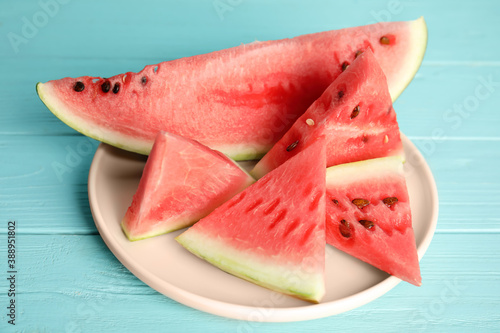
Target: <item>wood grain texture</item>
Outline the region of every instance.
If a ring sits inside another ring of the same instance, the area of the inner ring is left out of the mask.
[[[421,328],[438,329],[444,324],[450,329],[471,328],[476,321],[486,328],[493,327],[500,318],[496,307],[500,294],[498,285],[500,258],[494,254],[500,250],[497,235],[461,235],[437,234],[427,254],[422,261],[423,286],[419,288],[402,283],[383,297],[358,309],[330,318],[297,323],[269,324],[237,321],[205,314],[181,305],[154,291],[136,278],[114,258],[98,235],[40,235],[22,234],[18,236],[20,264],[18,285],[20,309],[19,321],[32,328],[54,332],[74,325],[82,331],[100,331],[103,326],[114,331],[137,330],[149,326],[154,331],[161,331],[162,324],[180,331],[195,332],[202,330],[204,325],[209,332],[237,329],[242,326],[273,332],[289,330],[301,332],[316,329],[324,329],[333,323],[341,332],[353,329],[367,329],[366,322],[375,323],[377,328],[390,331],[400,331],[411,325],[416,325]],[[488,244],[491,255],[484,255],[484,243]],[[0,286],[3,290],[7,288],[7,282],[1,279]],[[57,310],[50,304],[65,304]],[[462,271],[464,266],[469,268],[468,273]],[[469,326],[462,326],[465,318]]]
[[[496,1],[481,0],[476,2],[395,0],[319,1],[234,1],[222,0],[169,2],[161,1],[87,1],[0,1],[0,253],[0,309],[7,306],[6,251],[6,221],[17,220],[18,269],[17,326],[7,325],[6,310],[0,310],[0,332],[256,332],[381,331],[490,332],[500,330],[500,184],[498,165],[500,158],[500,116],[497,106],[500,102],[499,14],[500,6]],[[421,262],[423,286],[419,288],[403,283],[372,303],[337,316],[304,322],[278,324],[240,321],[214,316],[184,306],[158,293],[133,276],[108,250],[96,230],[90,211],[87,194],[88,172],[97,143],[82,136],[61,122],[40,102],[35,91],[35,82],[80,75],[108,76],[127,71],[138,71],[148,64],[212,51],[254,41],[292,37],[300,34],[365,24],[381,20],[409,20],[424,15],[429,31],[428,47],[422,66],[411,84],[395,103],[401,129],[419,148],[432,169],[438,188],[440,202],[438,228],[429,249]],[[43,18],[39,12],[50,13],[31,34],[23,34],[24,22]],[[213,5],[222,2],[231,8],[221,14]],[[10,39],[14,33],[26,40],[16,46]],[[48,3],[59,5],[47,10]]]

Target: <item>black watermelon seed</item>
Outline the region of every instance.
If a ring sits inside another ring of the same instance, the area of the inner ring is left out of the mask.
[[[339,230],[342,236],[346,238],[352,237],[351,236],[351,231],[349,222],[345,221],[347,220],[342,219],[340,222],[339,226]]]
[[[355,54],[355,58],[356,58],[364,52],[362,50],[358,50]]]
[[[355,107],[352,112],[350,116],[351,120],[352,119],[358,116],[360,110],[359,105]]]
[[[375,225],[372,221],[366,220],[361,220],[358,222],[366,228],[366,229],[370,229],[374,227]]]
[[[119,83],[115,83],[115,86],[114,84],[112,92],[116,94],[118,93],[120,89],[120,85]]]
[[[147,77],[143,76],[141,79],[141,82],[144,86],[147,82]]]
[[[390,43],[390,41],[388,37],[384,36],[383,35],[380,39],[380,43],[384,45],[389,45]]]
[[[346,70],[349,65],[350,64],[346,61],[344,62],[343,62],[341,66],[342,72]]]
[[[104,93],[110,92],[109,91],[111,87],[111,85],[109,81],[106,81],[102,83],[101,88]]]
[[[341,99],[344,95],[345,94],[344,91],[340,90],[338,93],[338,98]]]
[[[352,203],[357,206],[357,207],[361,209],[362,208],[368,205],[369,205],[370,202],[368,200],[360,198],[357,198],[352,200]]]
[[[80,81],[77,81],[74,86],[74,91],[79,92],[83,91],[85,87],[84,83]]]
[[[383,202],[386,206],[391,207],[393,205],[398,202],[398,201],[397,197],[388,197],[384,199],[383,198]]]
[[[296,141],[290,144],[286,149],[286,151],[290,152],[292,150],[297,147],[297,146],[299,142],[299,140],[296,140]]]
[[[332,200],[335,205],[339,205],[339,201],[336,199],[334,199]]]

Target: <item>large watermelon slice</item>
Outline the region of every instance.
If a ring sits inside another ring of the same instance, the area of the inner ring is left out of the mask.
[[[167,132],[159,132],[147,161],[137,190],[122,222],[122,228],[130,240],[138,240],[173,231],[191,225],[201,218],[207,215],[217,207],[250,185],[255,181],[233,161],[221,153],[213,150],[193,140],[184,138]]]
[[[417,252],[412,224],[409,198],[407,190],[402,161],[397,156],[381,158],[335,166],[327,169],[326,184],[327,189],[326,222],[326,238],[328,243],[380,269],[415,285],[421,285],[421,279]]]
[[[324,275],[325,257],[325,153],[324,140],[320,138],[306,150],[270,173],[238,195],[230,200],[176,238],[178,242],[193,253],[229,273],[268,288],[314,302],[319,302],[325,291]]]
[[[324,92],[293,125],[290,129],[257,164],[251,173],[256,179],[261,177],[307,147],[317,135],[325,135],[327,139],[327,166],[392,155],[404,155],[399,128],[387,86],[386,78],[371,51],[367,50],[356,58],[352,63]]]
[[[412,79],[419,67],[426,49],[427,33],[425,21],[421,18],[414,21],[381,23],[365,26],[305,35],[290,39],[253,43],[215,52],[146,66],[139,74],[130,72],[108,78],[92,77],[67,78],[37,84],[38,95],[48,108],[65,123],[84,134],[115,146],[139,153],[148,154],[158,131],[163,130],[194,139],[235,159],[242,160],[262,157],[290,126],[361,51],[372,50],[387,76],[391,96],[395,99]]]

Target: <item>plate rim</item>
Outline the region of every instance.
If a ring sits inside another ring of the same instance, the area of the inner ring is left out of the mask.
[[[96,201],[97,184],[96,179],[98,171],[96,166],[103,155],[105,143],[100,143],[93,157],[88,176],[88,193],[89,203],[93,219],[99,234],[108,248],[119,261],[134,275],[150,287],[173,300],[190,307],[201,311],[228,318],[247,321],[272,322],[292,322],[317,319],[335,315],[352,310],[371,302],[385,294],[401,282],[399,278],[390,276],[375,285],[355,294],[337,300],[314,304],[282,308],[250,306],[221,301],[192,293],[163,280],[140,265],[133,264],[137,260],[127,257],[127,253],[119,250],[120,246],[116,240],[110,236],[99,205],[92,202]],[[435,233],[438,218],[439,206],[437,186],[430,168],[420,151],[402,132],[401,137],[404,146],[408,146],[419,161],[418,167],[427,179],[433,206],[430,225],[417,249],[419,261],[421,260],[428,248]]]

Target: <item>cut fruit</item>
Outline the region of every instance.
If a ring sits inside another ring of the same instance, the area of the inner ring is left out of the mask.
[[[378,23],[371,25],[317,33],[276,41],[256,42],[220,51],[146,66],[140,73],[125,73],[108,78],[92,77],[67,78],[37,84],[38,95],[48,108],[67,125],[88,136],[120,148],[148,155],[158,131],[164,130],[194,139],[237,160],[261,158],[306,109],[361,52],[371,49],[386,74],[391,95],[394,100],[409,83],[419,68],[426,48],[427,32],[425,21],[421,18],[415,21]]]
[[[255,181],[233,161],[221,153],[213,150],[193,140],[184,138],[167,132],[159,132],[147,161],[137,190],[122,222],[122,228],[129,239],[134,241],[170,232],[191,225],[240,192]]]
[[[319,302],[325,291],[324,273],[325,265],[325,157],[324,138],[320,137],[308,148],[230,200],[176,238],[178,242],[191,252],[227,272],[267,288],[314,302]]]
[[[294,124],[290,129],[257,164],[250,173],[257,179],[277,167],[296,154],[305,149],[316,136],[324,134],[327,138],[327,166],[331,166],[346,163],[387,156],[404,156],[399,128],[388,90],[386,79],[372,52],[368,50],[362,53],[325,91]]]
[[[327,243],[390,274],[417,286],[421,285],[421,278],[415,239],[413,230],[409,198],[404,174],[402,161],[397,157],[381,158],[335,166],[327,169],[326,184],[326,237]]]

